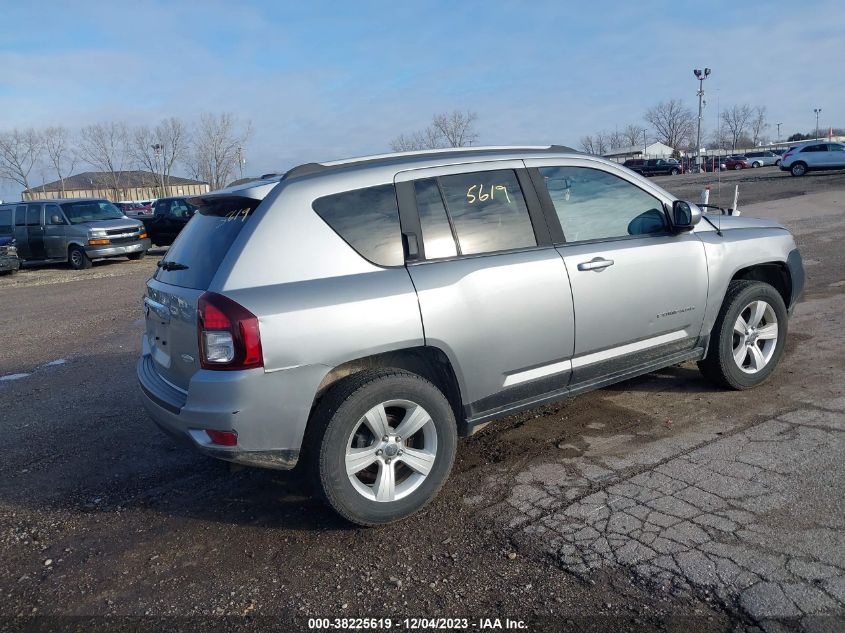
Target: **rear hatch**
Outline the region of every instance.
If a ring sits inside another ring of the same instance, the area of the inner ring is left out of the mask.
[[[252,218],[253,212],[273,186],[265,187],[252,187],[234,192],[225,190],[192,199],[198,209],[158,265],[157,273],[148,281],[144,305],[146,328],[145,336],[154,370],[161,378],[180,390],[186,391],[193,375],[200,367],[197,304],[199,298],[209,286],[221,263],[242,229]]]

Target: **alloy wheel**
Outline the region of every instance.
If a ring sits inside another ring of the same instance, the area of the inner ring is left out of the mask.
[[[437,432],[434,422],[429,414],[422,406],[407,400],[392,400],[375,405],[358,421],[348,439],[345,458],[347,476],[357,492],[367,499],[379,502],[392,502],[406,497],[419,488],[429,475],[437,456]]]
[[[771,305],[764,300],[755,300],[748,304],[739,314],[734,324],[732,349],[734,359],[739,369],[748,374],[754,374],[762,370],[770,361],[777,345],[778,333],[778,324],[776,315]]]

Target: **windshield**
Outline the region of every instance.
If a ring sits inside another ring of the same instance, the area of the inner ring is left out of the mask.
[[[71,224],[78,224],[86,222],[115,219],[120,219],[124,217],[123,212],[110,202],[105,200],[95,200],[91,201],[84,201],[65,203],[61,205],[64,212]]]

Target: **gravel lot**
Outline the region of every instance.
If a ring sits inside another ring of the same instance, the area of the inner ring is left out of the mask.
[[[845,441],[845,327],[845,174],[836,172],[797,178],[766,168],[752,171],[658,178],[659,184],[693,200],[709,182],[716,203],[728,204],[739,181],[742,213],[779,219],[797,235],[808,273],[807,294],[791,322],[788,351],[773,379],[753,392],[722,392],[705,383],[690,363],[503,420],[461,443],[454,473],[438,499],[421,514],[397,525],[367,531],[350,527],[309,496],[297,473],[231,469],[173,444],[150,423],[142,409],[134,375],[141,331],[141,295],[157,258],[97,263],[92,270],[75,272],[60,267],[31,269],[0,280],[0,426],[6,434],[0,481],[0,629],[30,626],[103,630],[140,622],[117,616],[193,616],[186,620],[141,620],[161,626],[277,627],[281,630],[307,630],[307,617],[467,617],[471,625],[484,617],[522,619],[531,630],[648,630],[689,631],[780,630],[837,631],[845,630]]]

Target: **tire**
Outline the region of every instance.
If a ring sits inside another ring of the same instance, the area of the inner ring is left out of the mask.
[[[762,282],[746,280],[735,280],[730,283],[718,316],[711,332],[708,356],[697,364],[705,378],[718,385],[732,389],[741,390],[752,388],[764,382],[774,371],[784,351],[788,325],[787,309],[779,292],[772,286]]]
[[[134,261],[140,260],[143,259],[146,254],[146,251],[141,251],[139,252],[131,253],[127,254],[128,259]]]
[[[754,161],[756,162],[752,163],[752,168],[758,168],[762,167],[762,163]]]
[[[90,259],[82,248],[78,246],[71,246],[69,250],[68,261],[70,268],[77,270],[87,269],[91,267],[92,263]]]
[[[741,170],[743,168],[741,164],[738,164],[734,166],[734,170]]]
[[[316,477],[322,497],[335,511],[350,522],[364,526],[382,525],[405,518],[423,508],[439,491],[451,471],[457,444],[456,424],[452,408],[443,393],[428,381],[415,374],[396,369],[360,372],[333,386],[316,407],[309,427],[306,455],[312,475]],[[397,433],[407,422],[414,430],[409,437],[399,437]],[[412,457],[416,468],[408,466]],[[347,463],[354,471],[347,473]],[[351,461],[358,452],[357,461]]]
[[[678,169],[672,169],[670,173],[670,175],[678,175],[679,172]]]
[[[805,175],[807,171],[807,165],[802,162],[797,162],[792,164],[790,168],[790,172],[792,176],[800,177]]]
[[[781,160],[779,159],[775,161],[774,166],[779,167],[781,163]]]

